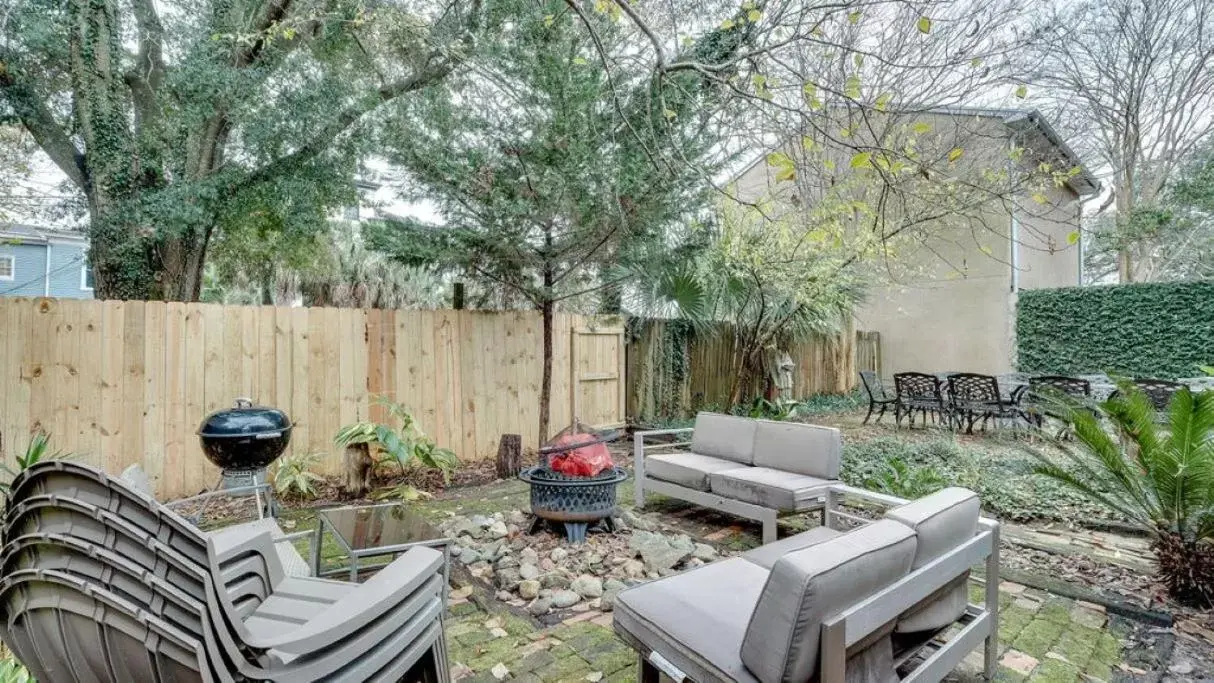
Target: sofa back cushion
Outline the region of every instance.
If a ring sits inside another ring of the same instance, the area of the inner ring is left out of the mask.
[[[707,412],[699,412],[696,417],[691,444],[691,451],[698,454],[730,460],[746,465],[753,465],[753,450],[756,421],[751,419]]]
[[[838,479],[843,437],[838,429],[809,424],[758,420],[754,440],[754,465],[787,471],[825,479]]]
[[[811,680],[817,670],[822,622],[905,576],[912,566],[917,544],[913,531],[905,525],[891,520],[880,520],[809,548],[787,554],[775,563],[752,614],[742,644],[741,655],[744,665],[762,683]]]
[[[887,511],[886,518],[905,525],[916,532],[918,545],[913,568],[918,569],[972,538],[976,534],[980,510],[980,502],[977,494],[964,488],[951,487]],[[968,594],[964,578],[967,573],[954,577],[935,577],[943,583],[952,580],[955,585],[937,598],[926,601],[904,614],[897,627],[900,632],[931,630],[943,627],[955,621],[964,613]]]

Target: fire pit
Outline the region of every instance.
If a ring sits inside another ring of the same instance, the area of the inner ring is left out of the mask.
[[[592,476],[577,476],[558,471],[549,465],[552,457],[561,458],[580,450],[597,446],[603,449],[601,457],[609,460],[604,444],[619,437],[620,431],[593,435],[576,422],[555,437],[555,444],[539,449],[543,464],[522,470],[518,477],[530,485],[531,512],[535,516],[530,530],[532,534],[542,525],[549,522],[563,524],[567,540],[573,543],[584,543],[588,530],[601,521],[608,531],[615,531],[612,519],[616,506],[616,486],[627,478],[627,472],[615,465]]]

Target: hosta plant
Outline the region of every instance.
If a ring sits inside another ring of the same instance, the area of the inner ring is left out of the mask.
[[[320,458],[319,454],[305,453],[300,453],[282,457],[277,462],[274,479],[274,486],[277,493],[284,498],[296,498],[302,500],[314,498],[317,494],[317,485],[321,480],[320,476],[310,470],[318,463]]]
[[[451,450],[438,447],[435,441],[423,432],[413,415],[402,405],[381,396],[375,399],[376,404],[384,407],[391,423],[397,423],[399,427],[368,421],[355,422],[340,429],[334,439],[336,445],[345,449],[346,455],[344,489],[348,495],[364,496],[371,487],[373,473],[377,462],[387,459],[398,464],[402,471],[407,467],[418,466],[439,470],[446,480],[458,465],[458,459]]]
[[[1157,414],[1146,396],[1130,382],[1119,382],[1119,392],[1095,411],[1076,404],[1064,404],[1060,412],[1069,425],[1074,442],[1058,441],[1066,462],[1056,463],[1039,453],[1036,472],[1058,480],[1102,504],[1134,523],[1151,537],[1160,577],[1173,597],[1183,602],[1208,606],[1214,604],[1214,392],[1178,391],[1165,414]]]

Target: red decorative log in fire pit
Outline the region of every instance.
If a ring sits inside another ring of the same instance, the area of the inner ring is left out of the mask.
[[[602,521],[609,531],[615,531],[612,519],[616,506],[616,486],[627,478],[627,473],[612,463],[606,443],[620,437],[620,430],[596,433],[575,420],[574,424],[563,430],[540,450],[541,465],[523,470],[518,476],[530,485],[531,510],[535,518],[530,529],[533,534],[545,522],[563,523],[568,541],[576,543],[583,542],[590,527]]]

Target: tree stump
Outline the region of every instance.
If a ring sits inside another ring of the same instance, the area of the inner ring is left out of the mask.
[[[369,445],[365,443],[356,443],[346,447],[344,454],[343,482],[342,487],[344,493],[348,496],[359,498],[365,497],[372,487],[374,461],[370,454]]]
[[[499,479],[505,479],[517,476],[521,469],[521,434],[504,434],[501,438],[496,460],[496,473]]]

